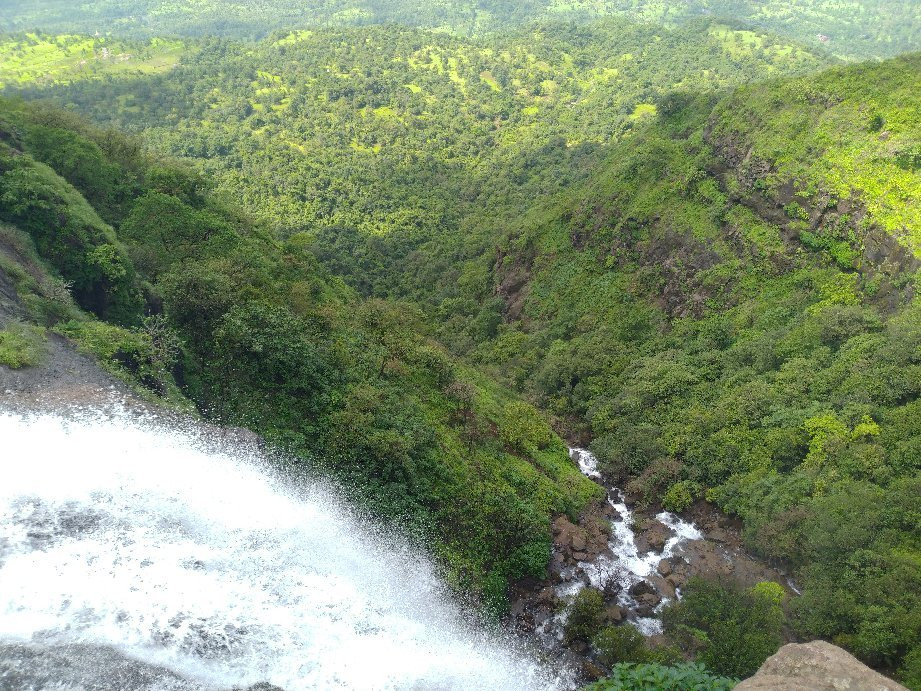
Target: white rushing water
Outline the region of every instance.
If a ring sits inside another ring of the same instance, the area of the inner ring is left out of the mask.
[[[674,533],[666,542],[661,552],[650,551],[640,554],[632,527],[634,523],[633,511],[626,505],[622,491],[616,488],[609,491],[608,501],[620,518],[611,522],[610,555],[603,554],[593,562],[580,563],[577,568],[583,573],[589,584],[600,590],[613,581],[619,585],[618,604],[628,609],[634,608],[636,604],[629,592],[630,588],[654,573],[660,561],[672,558],[680,546],[688,541],[704,539],[701,531],[692,524],[672,513],[663,511],[656,516],[657,520],[669,528]],[[597,480],[601,479],[595,456],[585,449],[573,448],[570,453],[585,475]],[[661,632],[661,624],[657,617],[640,617],[634,622],[643,633],[650,635]],[[577,579],[564,586],[563,593],[572,596],[586,584]],[[657,609],[661,609],[668,601],[663,599]]]
[[[0,412],[0,687],[4,687],[4,653],[26,644],[66,651],[98,646],[191,680],[189,688],[224,689],[266,681],[287,689],[537,689],[566,687],[511,642],[486,633],[469,624],[427,562],[396,542],[384,539],[344,508],[330,491],[316,486],[295,490],[263,460],[226,447],[217,453],[194,432],[180,432],[154,420],[139,422],[125,414],[85,414],[75,419],[46,414],[26,417]],[[143,688],[175,688],[163,682]]]

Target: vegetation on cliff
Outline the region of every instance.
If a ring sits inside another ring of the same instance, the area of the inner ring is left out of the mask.
[[[0,110],[0,220],[19,229],[18,239],[50,264],[65,298],[33,301],[33,319],[68,336],[155,396],[171,399],[178,387],[211,419],[253,428],[273,443],[339,477],[369,509],[416,532],[448,566],[451,578],[500,607],[508,580],[542,576],[550,553],[549,516],[562,512],[575,516],[598,491],[569,461],[565,445],[550,430],[537,411],[452,359],[428,336],[423,322],[413,307],[379,300],[364,301],[322,269],[301,239],[278,242],[209,188],[198,172],[144,154],[137,143],[114,132],[95,129],[65,113],[3,100]],[[22,331],[3,335],[3,352],[24,353]],[[23,277],[22,292],[39,296],[46,290]],[[66,307],[70,296],[95,320]]]
[[[917,39],[917,11],[901,3],[850,3],[851,14],[821,0],[786,3],[732,3],[754,26],[685,16],[700,10],[729,11],[717,0],[691,3],[601,3],[653,22],[638,25],[613,17],[589,25],[519,24],[557,6],[524,3],[503,35],[441,15],[417,23],[454,29],[445,33],[396,26],[287,30],[252,44],[216,39],[135,45],[148,68],[127,71],[104,61],[84,70],[68,45],[100,55],[106,41],[18,34],[2,45],[19,61],[7,87],[135,132],[152,148],[186,160],[167,164],[134,141],[41,106],[5,101],[0,116],[0,220],[24,231],[79,304],[106,323],[45,310],[38,319],[98,351],[158,396],[182,389],[210,417],[255,428],[277,444],[325,464],[371,506],[429,536],[456,578],[500,602],[508,579],[542,575],[549,549],[548,516],[576,512],[594,495],[532,404],[543,411],[558,432],[591,442],[605,472],[639,502],[681,509],[702,498],[741,518],[750,549],[791,569],[802,594],[785,602],[700,586],[666,617],[673,638],[721,674],[746,675],[778,645],[785,625],[797,635],[827,638],[921,689],[921,304],[917,296],[921,249],[921,55],[841,67],[836,58],[896,53]],[[589,606],[572,640],[610,649],[614,675],[673,674],[674,670],[616,666],[630,633],[602,634]],[[372,23],[400,4],[377,3],[368,17],[327,2],[329,24]],[[278,25],[232,13],[228,33],[263,35]],[[905,10],[897,26],[883,16],[886,7]],[[206,12],[194,34],[214,31]],[[137,35],[128,16],[110,20]],[[39,55],[53,67],[32,70]]]

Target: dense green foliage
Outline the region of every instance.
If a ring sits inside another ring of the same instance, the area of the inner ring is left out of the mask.
[[[776,583],[766,583],[749,591],[742,591],[735,587],[699,580],[692,580],[684,590],[682,599],[666,608],[663,617],[666,632],[709,668],[723,675],[739,678],[752,676],[768,657],[774,654],[783,641],[782,633],[785,617],[780,605],[785,591]]]
[[[921,11],[912,0],[629,0],[329,0],[308,3],[290,0],[248,3],[231,0],[204,0],[193,3],[178,3],[161,0],[103,0],[77,5],[66,0],[34,0],[26,5],[16,0],[0,0],[0,31],[34,29],[138,36],[165,35],[219,35],[257,38],[277,29],[392,23],[431,28],[466,36],[504,30],[535,21],[559,20],[590,21],[610,15],[673,26],[705,15],[740,21],[810,44],[823,45],[837,54],[859,57],[885,56],[918,48]]]
[[[394,293],[400,275],[389,265],[427,239],[474,224],[479,215],[502,208],[509,217],[523,213],[535,196],[549,194],[588,175],[611,139],[622,139],[655,114],[654,104],[675,88],[697,91],[717,90],[769,74],[807,73],[828,63],[826,59],[765,36],[757,36],[758,46],[747,44],[749,34],[707,21],[674,31],[610,21],[587,27],[549,26],[483,41],[470,41],[398,27],[279,34],[256,45],[211,42],[187,53],[177,68],[164,74],[127,76],[117,73],[60,85],[23,85],[24,95],[46,98],[89,115],[99,122],[143,132],[146,140],[171,155],[196,159],[252,212],[268,219],[282,236],[309,231],[317,254],[364,292]],[[361,237],[375,235],[381,240],[368,246]]]
[[[250,220],[213,194],[198,173],[148,157],[133,142],[110,132],[99,131],[57,111],[0,101],[0,191],[3,219],[27,235],[40,256],[67,281],[57,292],[71,293],[80,305],[114,324],[92,321],[68,311],[42,313],[45,321],[159,397],[175,396],[173,381],[213,420],[252,427],[278,445],[342,479],[360,502],[378,515],[398,520],[426,540],[457,582],[482,594],[491,605],[501,605],[508,580],[542,576],[550,553],[549,516],[562,512],[575,516],[598,491],[569,461],[565,448],[535,410],[455,362],[426,336],[426,326],[412,308],[382,301],[361,302],[347,288],[321,270],[301,238],[277,244]]]
[[[796,635],[824,637],[921,689],[921,298],[917,297],[921,245],[921,55],[815,72],[836,62],[831,55],[716,20],[683,21],[702,8],[728,13],[727,2],[637,2],[592,4],[604,13],[626,9],[656,23],[639,26],[612,18],[590,25],[535,25],[498,35],[461,38],[469,24],[419,17],[421,25],[451,26],[455,34],[389,26],[280,31],[253,45],[214,39],[181,46],[182,60],[170,72],[77,71],[71,62],[41,81],[26,50],[13,78],[18,90],[141,134],[148,145],[188,160],[188,169],[150,159],[126,139],[99,133],[46,109],[8,106],[0,113],[0,220],[19,226],[71,287],[79,305],[119,325],[53,324],[162,392],[173,379],[214,418],[255,428],[304,457],[315,455],[379,511],[439,536],[436,548],[462,583],[468,579],[497,600],[508,578],[540,575],[547,559],[549,514],[577,511],[593,492],[565,460],[562,445],[530,404],[543,409],[559,432],[591,442],[605,472],[638,501],[681,511],[703,497],[742,519],[749,548],[792,569],[804,593],[784,607]],[[780,643],[784,614],[769,587],[747,593],[700,582],[666,618],[671,635],[720,674],[747,675]],[[896,53],[917,38],[917,8],[901,3],[732,2],[741,17],[804,39],[828,33],[830,51],[848,56]],[[679,672],[654,665],[619,666],[619,657],[647,661],[627,629],[604,630],[600,596],[581,593],[566,632],[569,642],[605,653],[617,679],[672,679]],[[223,27],[249,36],[273,28],[239,5]],[[326,16],[329,23],[371,23],[385,14]],[[520,3],[521,20],[545,16],[544,5]],[[181,349],[170,348],[169,329],[182,339]],[[204,13],[196,32],[216,27]],[[218,181],[214,192],[196,170]]]
[[[717,676],[711,673],[702,665],[688,663],[672,666],[665,666],[653,663],[632,664],[624,663],[616,665],[605,679],[585,687],[584,691],[729,691],[738,683],[736,679]]]

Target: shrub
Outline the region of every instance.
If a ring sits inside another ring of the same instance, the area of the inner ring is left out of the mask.
[[[674,484],[668,489],[663,498],[663,506],[666,510],[677,513],[680,513],[687,509],[700,495],[701,488],[699,484],[691,481],[684,480]]]
[[[587,643],[597,635],[603,625],[603,613],[604,605],[601,592],[596,589],[588,587],[583,589],[576,595],[567,619],[564,633],[566,641],[570,644],[578,642]]]
[[[13,322],[0,332],[0,363],[14,369],[37,365],[40,362],[44,353],[45,337],[45,332],[42,328],[17,322]]]
[[[751,676],[769,656],[776,652],[782,641],[781,633],[785,617],[777,599],[776,588],[765,585],[749,590],[743,590],[734,585],[725,585],[700,579],[692,579],[686,587],[683,599],[667,607],[662,617],[666,633],[675,639],[690,653],[696,653],[699,661],[720,674],[741,677]]]
[[[586,687],[583,691],[729,691],[739,682],[735,679],[717,676],[711,673],[702,665],[688,663],[669,667],[657,664],[619,664],[612,669],[609,677]]]
[[[604,628],[594,639],[593,643],[597,651],[599,663],[609,668],[619,663],[635,663],[649,661],[650,653],[647,647],[645,637],[634,625],[628,623],[620,626]]]

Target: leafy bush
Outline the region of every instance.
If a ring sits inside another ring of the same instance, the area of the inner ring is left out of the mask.
[[[620,664],[615,666],[608,677],[584,688],[583,691],[729,691],[738,684],[738,680],[714,675],[703,665],[687,663],[682,665],[668,666],[653,664]]]
[[[649,661],[650,653],[647,647],[645,636],[632,624],[626,623],[619,626],[606,627],[594,637],[593,644],[598,656],[598,661],[604,666],[609,668],[619,663],[636,663]]]
[[[664,495],[662,501],[663,506],[666,510],[677,513],[680,513],[689,508],[694,501],[700,496],[701,488],[699,484],[692,481],[683,480],[671,485]]]
[[[586,587],[578,592],[570,608],[566,622],[564,632],[565,640],[569,643],[589,643],[599,632],[603,624],[604,603],[601,592],[594,588]]]
[[[12,322],[0,331],[0,364],[15,369],[38,365],[45,353],[45,330],[39,327],[18,322]]]
[[[692,579],[685,588],[681,600],[668,606],[662,614],[666,633],[677,641],[707,667],[721,674],[738,677],[751,677],[769,656],[775,653],[781,644],[784,614],[777,599],[776,589],[770,586],[760,586],[747,592],[734,585],[725,585],[700,579]]]

